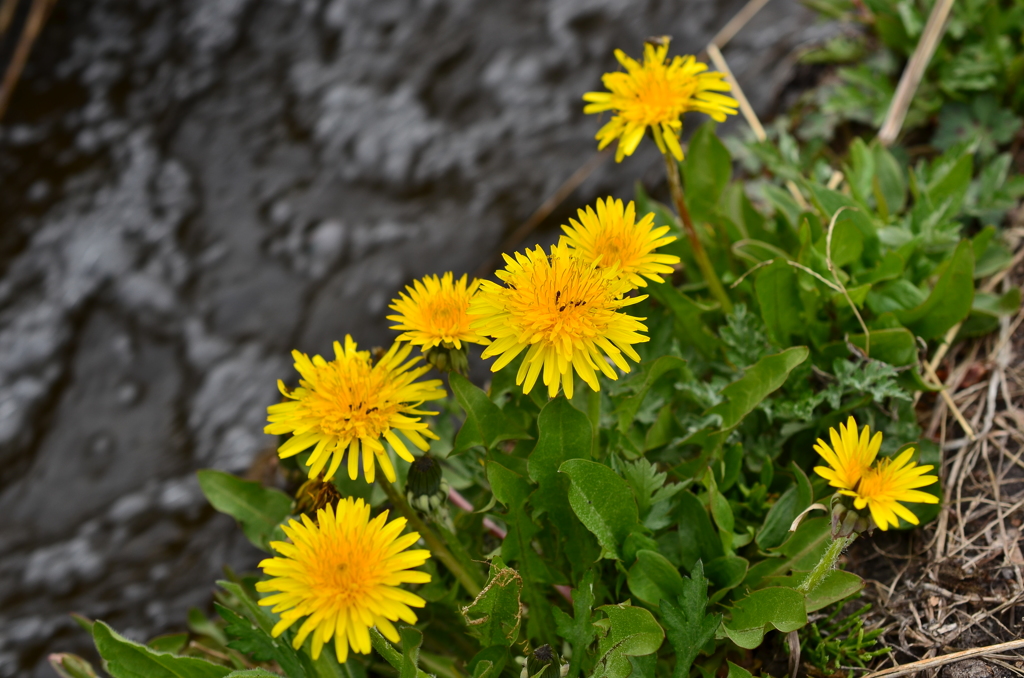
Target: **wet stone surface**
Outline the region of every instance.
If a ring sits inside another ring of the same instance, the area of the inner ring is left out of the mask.
[[[266,0],[98,0],[88,3],[57,3],[0,131],[0,417],[0,676],[51,676],[45,653],[62,650],[89,654],[89,640],[66,613],[102,618],[137,640],[182,626],[189,606],[206,607],[222,565],[250,570],[259,558],[230,520],[207,508],[193,473],[206,466],[243,474],[272,442],[262,433],[266,406],[276,399],[275,380],[292,375],[287,351],[329,352],[330,342],[350,332],[364,347],[387,343],[385,306],[398,287],[428,272],[473,271],[501,241],[593,153],[598,120],[582,116],[581,93],[598,87],[601,72],[614,68],[613,47],[637,54],[644,36],[671,33],[678,51],[698,51],[744,2],[709,0]],[[824,31],[795,0],[775,0],[725,51],[755,107],[767,112],[794,74],[793,50]],[[650,144],[624,164],[605,163],[566,204],[574,208],[604,193],[628,196],[636,175],[657,184],[661,162]]]

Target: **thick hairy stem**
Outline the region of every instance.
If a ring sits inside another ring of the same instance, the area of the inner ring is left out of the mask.
[[[796,588],[804,594],[809,594],[822,582],[825,577],[834,567],[836,562],[845,549],[855,540],[856,535],[848,537],[839,537],[832,540],[819,561],[801,584]]]
[[[385,492],[391,502],[408,521],[414,530],[420,534],[431,554],[444,564],[471,596],[476,597],[483,589],[472,573],[466,570],[446,547],[433,531],[420,517],[393,485],[382,476],[379,479],[379,484]]]
[[[714,269],[712,264],[700,241],[687,207],[685,201],[677,164],[671,154],[664,155],[669,185],[675,207],[683,223],[684,230],[689,241],[698,266],[708,286],[711,293],[720,304],[724,312],[731,313],[732,309],[732,304]]]

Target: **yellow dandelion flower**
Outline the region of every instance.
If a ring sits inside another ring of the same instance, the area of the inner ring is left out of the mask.
[[[399,642],[399,635],[392,622],[401,620],[412,625],[418,619],[410,607],[424,607],[425,600],[399,587],[402,583],[427,583],[432,577],[427,573],[410,569],[421,565],[431,556],[428,550],[405,551],[420,538],[415,531],[400,537],[407,521],[402,517],[387,523],[387,510],[370,521],[370,507],[361,499],[345,498],[333,509],[330,505],[318,511],[316,524],[306,514],[282,527],[291,542],[271,542],[271,546],[280,555],[263,560],[259,565],[270,579],[256,583],[256,591],[273,594],[259,600],[261,606],[272,606],[272,612],[280,614],[280,620],[271,631],[275,638],[305,616],[291,644],[298,650],[312,632],[312,659],[319,658],[323,646],[333,638],[338,661],[347,662],[349,650],[367,655],[371,650],[369,628],[373,626],[393,642]]]
[[[619,377],[608,360],[625,373],[631,370],[622,354],[637,362],[640,358],[631,345],[649,340],[639,333],[648,330],[641,320],[620,312],[621,308],[641,301],[645,296],[624,298],[631,285],[618,274],[616,267],[602,268],[577,256],[564,244],[551,246],[550,257],[540,246],[511,257],[505,254],[506,267],[495,274],[505,285],[485,280],[471,303],[470,314],[479,317],[471,326],[495,340],[483,351],[483,357],[500,356],[490,369],[498,371],[526,349],[526,355],[517,375],[516,383],[523,385],[525,394],[530,392],[541,373],[550,397],[556,396],[561,386],[569,398],[573,393],[573,369],[595,391],[599,390],[596,369],[612,379]]]
[[[877,432],[871,438],[869,426],[865,426],[858,436],[858,429],[855,419],[850,415],[845,426],[840,422],[838,433],[835,428],[830,428],[831,447],[819,438],[813,447],[827,463],[829,467],[815,467],[815,473],[828,480],[830,485],[841,490],[853,490],[873,463],[881,446],[882,438],[881,432]]]
[[[579,222],[570,218],[570,226],[561,226],[566,235],[561,236],[561,242],[566,243],[585,259],[594,261],[600,266],[617,266],[622,276],[626,278],[633,287],[646,287],[645,278],[659,282],[665,282],[660,274],[672,274],[671,265],[681,262],[678,256],[657,253],[653,250],[675,241],[677,237],[665,235],[670,229],[666,226],[654,228],[654,213],[649,213],[637,223],[634,203],[630,201],[624,208],[623,201],[609,197],[605,200],[598,199],[596,212],[590,207],[578,210]]]
[[[635,151],[643,137],[645,130],[650,127],[656,143],[663,154],[669,152],[678,160],[684,159],[679,139],[682,129],[681,116],[688,111],[701,111],[721,123],[727,115],[737,113],[738,102],[733,98],[716,92],[729,92],[731,88],[720,72],[707,72],[707,65],[698,61],[692,56],[675,56],[668,62],[669,37],[659,39],[659,44],[645,43],[643,65],[619,50],[614,55],[627,72],[606,73],[601,80],[609,92],[587,92],[582,98],[589,103],[584,109],[586,114],[612,111],[616,114],[596,135],[601,150],[618,138],[616,157],[617,163]]]
[[[925,475],[934,468],[930,465],[920,466],[911,460],[915,448],[909,448],[894,459],[883,457],[874,468],[867,470],[855,489],[841,489],[840,493],[854,498],[854,505],[857,510],[867,507],[876,525],[884,532],[890,526],[897,527],[899,516],[915,526],[919,523],[918,518],[902,503],[938,503],[938,498],[917,489],[931,485],[939,479],[935,475]]]
[[[277,449],[283,459],[315,446],[308,460],[310,478],[317,477],[330,461],[324,480],[332,478],[346,455],[349,477],[354,480],[358,475],[360,445],[362,449],[363,469],[367,483],[375,480],[375,458],[390,482],[396,481],[395,471],[380,437],[388,442],[402,459],[412,463],[414,458],[396,432],[400,432],[419,449],[426,451],[430,447],[425,438],[437,438],[419,416],[437,414],[416,409],[422,402],[446,397],[439,380],[414,381],[429,370],[428,366],[414,367],[421,358],[407,359],[412,347],[408,344],[395,344],[374,364],[368,351],[359,351],[351,336],[346,336],[344,348],[334,341],[335,360],[327,361],[319,355],[312,357],[294,350],[295,367],[302,377],[297,388],[289,393],[280,379],[277,386],[288,401],[268,407],[268,424],[263,431],[271,435],[294,434]]]
[[[390,328],[404,332],[397,339],[422,346],[424,351],[440,345],[453,346],[457,349],[462,348],[462,342],[481,344],[488,343],[487,339],[471,328],[467,310],[471,299],[480,285],[478,279],[468,283],[466,274],[455,282],[452,272],[446,272],[440,279],[435,274],[416,281],[391,302],[390,306],[397,314],[386,317],[398,324]]]

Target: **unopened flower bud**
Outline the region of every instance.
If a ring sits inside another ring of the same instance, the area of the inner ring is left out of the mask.
[[[443,343],[428,350],[425,354],[426,361],[440,372],[455,372],[464,375],[468,375],[468,365],[467,346],[464,342],[461,347],[457,349],[453,344]]]
[[[524,670],[528,678],[560,678],[562,667],[560,657],[549,645],[546,644],[539,647],[528,656]]]

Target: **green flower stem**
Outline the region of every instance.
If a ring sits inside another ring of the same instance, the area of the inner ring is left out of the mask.
[[[834,538],[827,547],[820,560],[797,588],[800,592],[807,594],[812,593],[834,567],[836,562],[845,549],[855,540],[856,534],[849,537],[842,537]]]
[[[593,428],[592,435],[592,443],[591,458],[598,458],[598,453],[600,430],[600,421],[601,395],[600,391],[592,391],[587,385],[587,399],[588,417],[590,420]]]
[[[370,627],[369,632],[372,647],[385,659],[385,661],[400,673],[402,672],[403,658],[402,653],[395,649],[380,633],[376,628]],[[418,668],[416,674],[417,678],[431,678],[430,676]]]
[[[708,256],[701,243],[686,205],[680,178],[678,165],[672,156],[666,153],[664,156],[669,185],[675,207],[683,223],[685,231],[698,266],[712,294],[719,303],[725,313],[732,313],[732,304]]]
[[[471,596],[477,597],[483,588],[472,574],[464,568],[432,530],[411,507],[406,500],[382,474],[378,482],[393,505],[402,513],[414,530],[420,534],[433,556],[440,560],[455,577]]]

